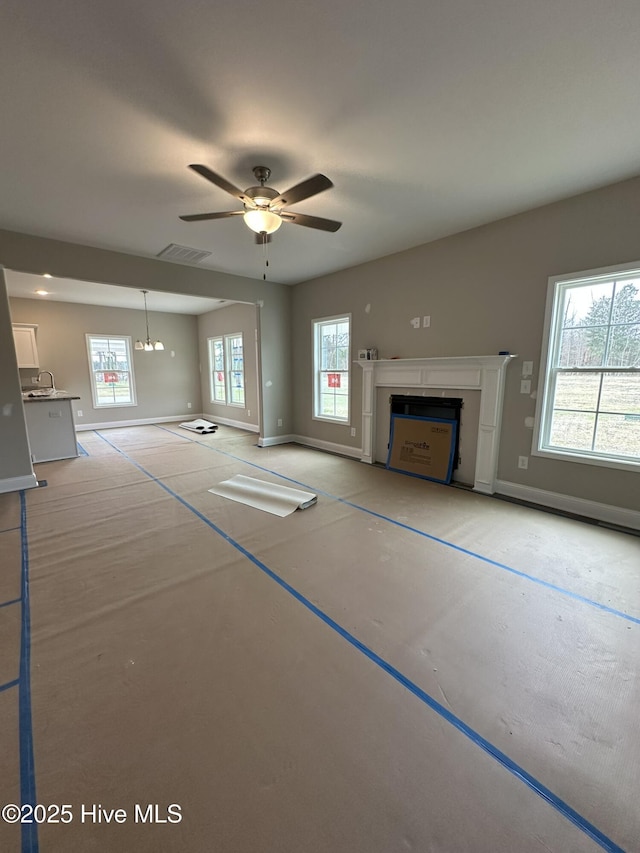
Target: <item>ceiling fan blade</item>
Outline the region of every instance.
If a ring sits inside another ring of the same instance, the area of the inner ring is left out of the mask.
[[[215,173],[206,166],[198,164],[190,164],[189,168],[193,170],[212,183],[230,194],[244,203],[247,203],[254,207],[253,201],[241,190],[219,175]]]
[[[243,215],[245,211],[225,211],[221,212],[208,213],[188,215],[183,215],[179,217],[182,220],[187,222],[209,220],[219,219],[239,215]]]
[[[334,186],[330,179],[321,174],[316,174],[277,196],[270,204],[270,208],[276,208],[297,203],[328,189]]]
[[[330,232],[336,232],[341,227],[342,223],[337,221],[298,213],[288,212],[284,212],[280,214],[283,220],[299,225]]]

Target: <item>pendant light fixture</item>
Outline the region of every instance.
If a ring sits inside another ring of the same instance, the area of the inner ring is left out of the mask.
[[[159,340],[152,342],[149,333],[149,326],[146,295],[147,297],[148,290],[141,290],[144,300],[144,304],[146,327],[146,339],[144,342],[141,340],[136,340],[134,347],[137,350],[151,351],[156,350],[164,350],[164,344]]]

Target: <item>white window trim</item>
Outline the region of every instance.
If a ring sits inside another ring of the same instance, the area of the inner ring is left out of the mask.
[[[335,315],[313,319],[311,324],[312,346],[312,420],[342,425],[350,425],[351,421],[352,371],[352,313],[341,313]],[[342,418],[317,415],[319,390],[318,379],[318,343],[316,329],[318,324],[338,321],[347,320],[349,324],[349,349],[347,373],[348,375],[349,391],[347,399],[347,418]]]
[[[132,337],[128,335],[100,333],[86,333],[85,337],[86,343],[90,382],[93,403],[93,407],[98,410],[114,408],[137,407],[137,397],[133,361],[133,356]],[[91,347],[91,339],[108,338],[127,341],[128,351],[130,383],[132,402],[114,403],[105,404],[98,402],[92,358]]]
[[[208,352],[209,384],[209,394],[211,405],[225,406],[232,407],[236,409],[246,409],[246,376],[245,363],[246,357],[244,335],[241,331],[240,332],[217,335],[207,338]],[[231,374],[233,372],[230,355],[230,341],[234,338],[241,338],[242,342],[243,358],[243,369],[242,371],[244,402],[240,403],[232,401]],[[225,402],[213,399],[213,382],[212,375],[214,371],[212,359],[212,343],[215,341],[221,341],[223,345],[225,396]]]
[[[607,457],[604,453],[597,456],[574,450],[547,449],[543,445],[545,421],[543,417],[547,405],[551,403],[552,386],[548,379],[548,368],[549,356],[556,330],[555,302],[558,286],[568,282],[577,283],[597,283],[598,279],[606,280],[615,274],[618,278],[631,277],[640,277],[640,262],[636,262],[550,277],[548,283],[539,376],[539,386],[536,403],[535,420],[531,454],[535,456],[621,470],[640,471],[640,461],[616,457]]]

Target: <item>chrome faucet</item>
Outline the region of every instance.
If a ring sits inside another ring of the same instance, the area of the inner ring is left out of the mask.
[[[37,382],[40,383],[40,380],[41,376],[45,375],[49,375],[51,380],[51,390],[55,390],[55,383],[53,374],[49,371],[40,371],[37,377]]]

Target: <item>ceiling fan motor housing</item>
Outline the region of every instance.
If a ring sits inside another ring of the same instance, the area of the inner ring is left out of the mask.
[[[261,186],[253,186],[244,191],[244,195],[250,198],[258,207],[268,208],[271,201],[279,195],[278,191],[269,187]],[[245,209],[251,209],[251,207],[245,204]]]

